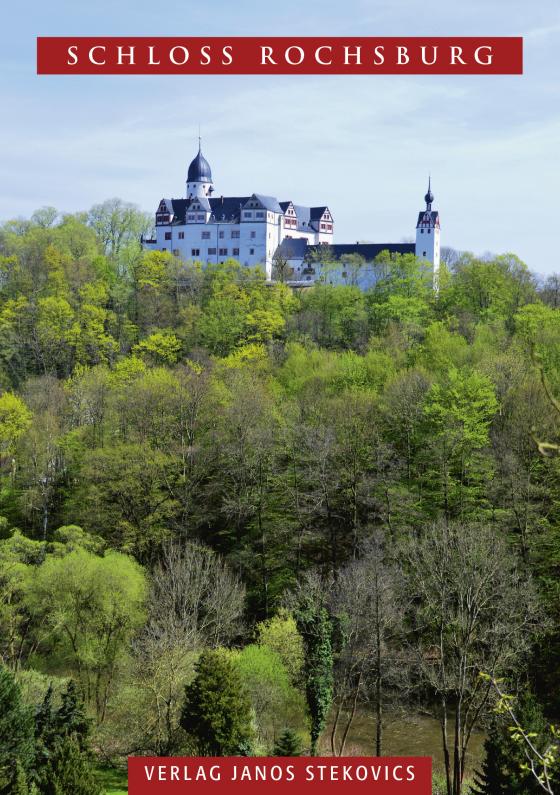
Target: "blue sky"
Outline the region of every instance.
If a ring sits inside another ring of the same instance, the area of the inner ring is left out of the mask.
[[[559,272],[560,160],[560,6],[557,0],[449,0],[435,3],[424,0],[348,0],[335,4],[326,0],[226,1],[66,0],[28,1],[3,8],[0,53],[0,219],[26,214],[47,203],[67,212],[84,209],[108,197],[119,196],[152,212],[161,197],[182,196],[187,165],[195,153],[199,122],[218,195],[271,194],[303,204],[328,204],[335,216],[335,241],[395,242],[411,238],[429,172],[442,222],[442,244],[479,253],[514,251],[537,273]],[[525,39],[525,73],[522,77],[368,76],[265,77],[261,76],[35,76],[35,36],[40,35],[120,35],[524,35]]]

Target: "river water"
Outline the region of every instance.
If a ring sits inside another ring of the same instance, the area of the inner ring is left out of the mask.
[[[400,714],[387,714],[384,721],[383,756],[432,756],[434,770],[443,770],[443,761],[441,731],[439,723],[433,718],[423,715],[404,716]],[[345,755],[375,755],[375,717],[366,711],[357,713],[347,739]],[[470,743],[467,761],[467,773],[479,767],[484,755],[483,746],[485,737],[483,732],[473,732]],[[322,739],[323,750],[329,754],[330,749],[325,746],[330,743],[330,734],[327,728]],[[343,731],[339,731],[339,738]]]

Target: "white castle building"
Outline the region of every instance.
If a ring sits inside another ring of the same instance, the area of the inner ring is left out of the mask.
[[[343,283],[348,279],[343,264],[348,254],[358,255],[365,263],[359,274],[353,276],[354,283],[367,289],[372,279],[371,264],[382,251],[393,253],[412,253],[431,264],[436,284],[440,261],[440,214],[431,208],[434,200],[430,184],[425,198],[426,206],[418,215],[415,243],[349,244],[334,244],[334,218],[327,205],[307,207],[258,193],[241,197],[216,196],[210,166],[202,153],[199,139],[199,151],[188,167],[185,198],[161,200],[155,213],[155,237],[142,240],[144,248],[169,252],[180,258],[205,263],[220,263],[232,258],[247,266],[262,266],[269,281],[273,276],[273,263],[281,258],[289,264],[291,283],[303,286],[325,278],[320,259],[321,246],[327,244],[330,257],[341,261],[341,268],[333,268],[330,262],[328,281]]]

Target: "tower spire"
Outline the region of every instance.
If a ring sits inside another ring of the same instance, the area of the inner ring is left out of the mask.
[[[424,198],[426,203],[426,211],[429,212],[431,211],[431,206],[434,200],[433,194],[431,190],[431,175],[430,173],[429,178],[428,190]]]

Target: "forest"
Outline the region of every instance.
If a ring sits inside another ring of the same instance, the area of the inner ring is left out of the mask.
[[[390,754],[386,730],[394,716],[429,716],[438,727],[434,791],[448,795],[559,792],[560,672],[560,277],[537,278],[514,254],[481,257],[449,251],[435,292],[430,270],[412,255],[379,256],[377,283],[370,291],[321,283],[297,292],[284,283],[280,266],[274,282],[232,260],[214,265],[179,260],[167,252],[141,251],[140,236],[151,223],[135,206],[114,199],[68,216],[48,207],[0,226],[0,794],[93,795],[111,790],[102,776],[125,767],[127,755],[211,755]],[[354,724],[366,712],[373,727],[365,745],[355,741]],[[484,735],[484,752],[474,760],[471,746],[476,733]]]

